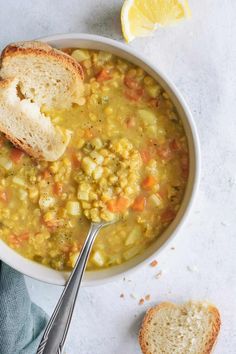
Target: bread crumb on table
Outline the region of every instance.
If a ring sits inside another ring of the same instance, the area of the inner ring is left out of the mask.
[[[159,279],[161,276],[163,272],[160,270],[155,276],[156,279]]]
[[[150,294],[147,294],[145,297],[146,302],[147,301],[150,301],[150,297],[151,298]]]
[[[198,272],[198,269],[196,265],[190,266],[188,264],[187,269],[188,271],[193,272]]]
[[[139,301],[139,305],[143,305],[145,301],[142,297]]]

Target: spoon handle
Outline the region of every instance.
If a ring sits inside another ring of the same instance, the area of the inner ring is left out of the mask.
[[[63,347],[66,339],[67,334],[70,324],[76,300],[81,283],[82,278],[85,270],[86,265],[93,243],[98,232],[103,225],[98,223],[92,223],[80,254],[77,260],[74,268],[69,278],[60,298],[42,337],[41,341],[36,354],[62,354]]]

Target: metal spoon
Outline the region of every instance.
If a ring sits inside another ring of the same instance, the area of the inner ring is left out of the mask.
[[[46,328],[36,354],[62,354],[63,349],[69,328],[76,300],[88,259],[92,246],[97,235],[101,228],[105,227],[113,223],[113,222],[92,223],[80,254],[77,260],[74,268],[70,276],[59,300]]]

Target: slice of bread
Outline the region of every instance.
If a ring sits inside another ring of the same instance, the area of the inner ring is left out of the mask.
[[[32,156],[39,159],[44,159],[48,161],[53,161],[58,159],[63,154],[70,139],[70,132],[68,131],[63,132],[60,129],[53,126],[50,119],[40,112],[39,106],[27,99],[20,99],[17,93],[17,89],[18,79],[6,79],[0,81],[0,131],[2,131],[12,143],[18,146]]]
[[[145,354],[210,354],[219,332],[221,323],[219,312],[216,307],[204,302],[191,302],[181,305],[177,305],[166,302],[158,305],[148,310],[143,321],[139,336],[139,340],[142,351]]]
[[[83,93],[83,70],[80,64],[70,56],[59,50],[55,49],[44,43],[33,41],[30,42],[21,42],[10,44],[4,49],[1,56],[0,75],[1,79],[17,78],[19,82],[19,89],[25,98],[37,103],[40,107],[44,107],[49,110],[56,109],[69,109],[73,103],[78,103],[79,99]]]

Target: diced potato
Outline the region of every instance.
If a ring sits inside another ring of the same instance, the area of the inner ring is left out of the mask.
[[[143,247],[142,244],[138,244],[140,245],[136,245],[129,249],[123,253],[123,256],[125,260],[128,260],[132,258],[142,251]]]
[[[102,177],[103,173],[103,168],[100,166],[98,166],[93,172],[93,178],[96,180],[100,179]]]
[[[83,184],[82,182],[79,186],[79,189],[82,191],[86,191],[91,189],[91,188],[90,184],[89,184],[85,182]]]
[[[88,201],[89,199],[89,190],[85,191],[81,190],[78,190],[77,194],[77,198],[80,200]]]
[[[92,151],[90,154],[90,157],[99,165],[101,165],[103,163],[104,159],[104,157],[96,151]]]
[[[88,51],[87,50],[77,49],[72,52],[71,56],[79,62],[81,62],[85,60],[90,59],[90,56]]]
[[[158,173],[158,165],[156,160],[152,159],[150,159],[146,166],[146,168],[145,168],[148,174],[155,175]]]
[[[149,137],[152,138],[156,137],[157,135],[158,130],[157,125],[151,125],[146,127],[146,132]]]
[[[126,246],[134,244],[134,243],[140,239],[141,235],[141,228],[139,227],[135,227],[129,234],[129,235],[126,240],[125,243]]]
[[[66,205],[67,213],[70,215],[75,216],[79,216],[81,213],[80,203],[77,201],[68,201]]]
[[[27,191],[23,189],[19,189],[19,199],[22,201],[26,200],[28,196],[28,192]]]
[[[99,63],[104,63],[110,61],[112,57],[112,54],[104,51],[99,51],[98,56],[97,58]]]
[[[160,198],[157,194],[152,194],[149,198],[150,201],[153,205],[158,207],[161,206],[162,202],[161,196]]]
[[[143,109],[139,110],[138,109],[138,114],[141,120],[144,125],[144,126],[155,125],[156,125],[157,119],[154,113],[149,110]]]
[[[148,86],[151,85],[153,85],[155,82],[153,78],[149,76],[145,76],[144,80],[144,84]]]
[[[97,164],[89,157],[84,157],[81,164],[82,168],[87,175],[92,175],[92,173],[95,169],[97,166]]]
[[[147,85],[146,90],[150,97],[151,96],[153,98],[155,98],[160,94],[161,90],[160,86],[159,85],[156,85],[152,86],[148,86]]]
[[[97,200],[98,199],[98,195],[94,192],[92,190],[89,194],[89,200]]]
[[[101,252],[97,250],[98,251],[95,251],[91,258],[91,259],[93,262],[94,263],[98,266],[101,267],[104,265],[105,261],[105,259]]]
[[[161,144],[165,142],[166,138],[166,132],[164,128],[162,128],[158,127],[156,135],[156,137],[158,140],[159,144]]]
[[[12,182],[17,185],[19,186],[26,187],[26,183],[24,179],[20,177],[16,176],[15,175],[12,179]]]
[[[9,170],[13,167],[13,164],[11,160],[7,159],[7,158],[2,156],[1,158],[0,156],[0,167],[1,167],[8,171]]]
[[[42,210],[48,209],[54,206],[55,204],[55,198],[46,193],[45,193],[41,195],[39,201],[39,205]]]
[[[91,204],[90,203],[86,201],[83,201],[81,202],[83,209],[90,209],[91,208]]]

